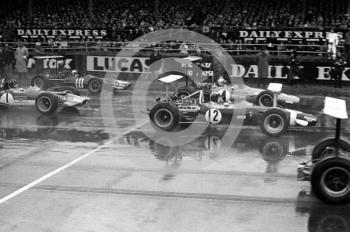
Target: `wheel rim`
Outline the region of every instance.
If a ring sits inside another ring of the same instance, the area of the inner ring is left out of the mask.
[[[38,103],[37,105],[40,111],[42,112],[46,112],[50,110],[52,105],[52,102],[50,98],[46,96],[43,96],[38,99]]]
[[[40,88],[42,88],[43,84],[43,80],[41,78],[38,78],[34,79],[34,85]]]
[[[158,109],[160,110],[156,111],[154,118],[155,118],[155,123],[156,123],[158,127],[163,128],[170,126],[173,122],[174,119],[172,113],[167,109]]]
[[[260,106],[271,107],[273,106],[273,97],[272,99],[271,95],[267,94],[263,94],[259,99],[259,104]]]
[[[277,133],[283,130],[284,126],[284,121],[281,115],[277,114],[271,114],[267,116],[264,121],[264,126],[267,131],[271,133]]]
[[[90,85],[91,90],[94,92],[98,92],[100,89],[101,85],[99,81],[97,80],[91,80]]]
[[[340,197],[346,195],[350,190],[350,172],[346,169],[342,167],[333,167],[328,169],[322,174],[321,181],[321,185],[324,191],[329,195],[335,197]]]

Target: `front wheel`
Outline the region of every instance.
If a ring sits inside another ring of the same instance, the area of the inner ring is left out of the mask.
[[[54,95],[49,93],[42,93],[40,94],[39,94],[35,101],[35,104],[36,108],[40,113],[45,114],[51,114],[55,112],[57,110],[58,106],[58,101],[57,96]]]
[[[97,94],[101,92],[102,86],[102,81],[96,78],[94,78],[92,79],[88,82],[88,91],[93,94]]]
[[[153,107],[150,112],[150,119],[155,126],[160,129],[166,131],[170,131],[175,128],[178,124],[180,119],[180,113],[178,109],[174,106],[168,103],[159,103]]]
[[[260,92],[256,98],[256,105],[261,106],[268,107],[272,107],[273,105],[273,94],[269,91],[265,90],[265,91]]]
[[[261,130],[267,135],[276,137],[281,135],[287,131],[289,125],[287,116],[285,112],[279,109],[272,109],[267,111],[263,114],[262,119],[260,123]]]
[[[317,161],[317,160],[325,157],[331,155],[335,155],[336,149],[336,144],[337,146],[336,139],[334,138],[329,138],[327,139],[326,139],[317,144],[313,149],[312,154],[312,159],[313,161]],[[343,140],[339,140],[338,144],[338,148],[340,152],[345,151],[350,151],[350,144],[346,142]]]
[[[42,90],[46,90],[48,87],[48,79],[46,77],[42,76],[35,76],[31,81],[31,86],[34,86],[40,88]]]
[[[334,204],[342,204],[348,202],[350,195],[350,161],[347,157],[339,156],[332,156],[330,157],[326,157],[315,164],[311,174],[311,185],[313,193],[321,200],[327,203]]]

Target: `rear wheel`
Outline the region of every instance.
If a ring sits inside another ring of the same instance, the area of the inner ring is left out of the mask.
[[[327,203],[336,204],[340,204],[348,202],[350,195],[350,162],[347,157],[339,156],[333,156],[331,157],[326,157],[315,164],[311,174],[311,185],[313,193],[321,200]]]
[[[88,83],[88,88],[89,92],[93,94],[97,94],[101,92],[102,87],[102,83],[99,79],[95,78],[91,79]]]
[[[55,112],[57,110],[58,106],[58,101],[57,97],[52,94],[48,93],[40,93],[36,99],[35,104],[36,108],[40,113],[45,114],[51,114]]]
[[[158,103],[158,104],[154,106],[150,112],[150,118],[154,125],[158,128],[165,131],[170,131],[175,128],[178,124],[179,123],[180,115],[179,110],[174,106],[168,103]]]
[[[274,136],[276,137],[281,135],[287,131],[289,125],[287,116],[285,112],[279,109],[272,109],[267,111],[263,114],[262,119],[260,123],[261,128],[264,133],[270,136]]]
[[[181,99],[182,98],[189,96],[192,92],[188,87],[180,87],[182,88],[178,88],[175,94],[176,96],[177,97]]]

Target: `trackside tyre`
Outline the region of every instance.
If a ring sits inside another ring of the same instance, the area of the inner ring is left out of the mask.
[[[288,118],[285,112],[279,109],[272,109],[268,110],[263,114],[262,119],[260,123],[261,130],[267,135],[277,137],[285,133],[288,128],[289,124]]]
[[[273,93],[270,91],[266,90],[261,92],[260,92],[256,98],[256,105],[260,106],[271,107],[273,106]]]
[[[330,155],[334,155],[336,150],[336,142],[335,138],[330,138],[326,139],[317,144],[313,149],[312,154],[312,159],[313,161],[317,161],[317,160]],[[346,142],[343,140],[339,140],[338,146],[340,152],[345,151],[350,151],[350,144]]]
[[[175,94],[175,96],[181,99],[182,98],[189,96],[192,92],[189,88],[185,87],[180,87],[182,88],[178,88]]]
[[[342,204],[348,202],[350,195],[350,161],[347,157],[341,156],[330,156],[322,159],[316,163],[312,171],[311,176],[311,187],[314,194],[321,200],[327,203],[332,204]]]
[[[158,128],[165,131],[170,131],[174,129],[178,124],[180,119],[180,113],[178,109],[174,106],[168,103],[159,103],[153,107],[150,112],[149,116],[152,123]]]
[[[31,82],[31,86],[35,86],[41,89],[42,90],[46,90],[48,87],[48,78],[43,76],[36,76],[32,78]]]
[[[54,95],[49,93],[42,93],[38,95],[35,101],[35,104],[36,108],[40,113],[45,114],[51,114],[55,112],[57,110],[58,106],[58,100],[57,96]]]
[[[88,91],[93,94],[97,94],[101,92],[102,86],[102,81],[96,78],[92,78],[88,83]]]
[[[65,91],[72,94],[79,96],[80,96],[80,93],[76,88],[68,86],[61,86],[63,87],[59,87],[52,89],[55,91],[61,92]]]

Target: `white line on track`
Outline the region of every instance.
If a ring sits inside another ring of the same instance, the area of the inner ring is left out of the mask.
[[[80,161],[95,153],[96,152],[109,145],[120,137],[121,136],[117,136],[117,137],[108,141],[92,150],[85,154],[62,166],[52,171],[41,177],[26,185],[6,196],[0,199],[0,205],[4,203],[22,193],[32,188],[40,183],[57,174],[74,165]],[[148,122],[146,121],[142,123],[133,127],[124,132],[123,135],[124,135],[142,126]]]

